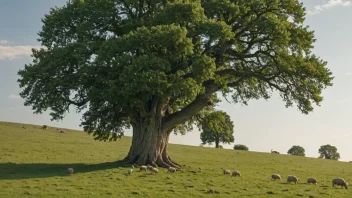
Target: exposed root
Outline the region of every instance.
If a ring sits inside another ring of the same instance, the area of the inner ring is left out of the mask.
[[[180,167],[182,167],[182,165],[181,165],[176,162],[172,161],[170,157],[168,155],[168,160],[172,162],[174,164]]]
[[[163,160],[165,160],[165,164],[166,162],[169,166],[170,167],[177,168],[175,169],[179,169],[182,167],[180,166],[179,166],[172,162],[169,157],[165,157],[167,158]]]
[[[164,162],[162,158],[160,157],[159,156],[156,162],[156,164],[159,166],[157,167],[169,168],[170,166],[168,163]]]

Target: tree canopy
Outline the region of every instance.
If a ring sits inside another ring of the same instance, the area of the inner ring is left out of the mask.
[[[334,160],[338,160],[340,159],[340,155],[337,151],[337,148],[336,147],[329,144],[325,145],[322,145],[319,149],[319,151],[318,151],[320,155],[319,158],[322,158]]]
[[[229,115],[222,111],[215,111],[206,115],[203,119],[201,125],[202,133],[201,131],[200,137],[203,144],[210,144],[215,143],[215,147],[219,149],[219,143],[226,143],[231,144],[229,143],[234,142],[233,130],[234,126],[232,120],[231,120]]]
[[[245,145],[241,144],[238,144],[234,145],[234,150],[240,150],[247,151],[250,149]]]
[[[38,40],[43,47],[32,51],[33,61],[18,72],[20,86],[23,90],[20,94],[25,100],[25,106],[32,106],[34,113],[41,113],[50,109],[52,120],[61,120],[73,106],[77,112],[84,112],[81,124],[85,130],[99,140],[114,140],[122,136],[125,128],[133,126],[133,137],[131,149],[126,159],[140,163],[169,161],[165,152],[170,131],[186,131],[191,129],[199,114],[205,107],[214,105],[219,102],[220,96],[231,97],[234,104],[246,104],[250,99],[269,98],[275,89],[288,107],[296,104],[301,113],[306,114],[313,110],[313,104],[319,105],[323,99],[322,90],[332,85],[333,75],[327,67],[327,63],[312,53],[315,34],[304,23],[306,10],[298,0],[174,0],[72,0],[64,6],[52,8],[42,20],[43,26]]]
[[[305,156],[305,149],[303,147],[296,145],[293,146],[289,149],[287,153],[291,155],[304,156]]]

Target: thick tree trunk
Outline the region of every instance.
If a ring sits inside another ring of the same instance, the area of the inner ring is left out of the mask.
[[[219,141],[215,141],[215,148],[219,148]]]
[[[171,161],[171,160],[167,153],[169,137],[171,130],[163,131],[161,125],[161,120],[155,119],[148,119],[148,121],[141,122],[132,124],[133,130],[132,144],[129,151],[128,155],[125,159],[129,163],[141,165],[149,165],[162,167],[166,168],[173,167],[178,168],[182,168],[176,163]]]

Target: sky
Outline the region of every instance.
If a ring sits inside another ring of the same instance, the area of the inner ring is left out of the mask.
[[[333,86],[323,91],[324,101],[311,114],[305,115],[298,111],[297,107],[285,108],[285,104],[275,92],[270,99],[251,100],[247,106],[236,104],[231,104],[225,101],[219,104],[218,109],[226,111],[234,122],[234,129],[235,143],[230,145],[226,144],[223,148],[232,149],[234,144],[246,144],[251,151],[268,152],[272,149],[285,154],[292,145],[299,145],[305,148],[307,157],[318,157],[318,150],[321,145],[328,144],[336,146],[341,156],[341,161],[352,161],[352,146],[351,142],[352,134],[352,89],[348,87],[352,86],[352,41],[351,37],[352,29],[350,22],[352,15],[352,0],[303,0],[304,6],[308,9],[305,24],[315,31],[316,40],[313,52],[320,57],[328,62],[328,67],[335,77]],[[31,62],[30,54],[33,47],[39,47],[37,34],[41,29],[42,25],[41,20],[49,11],[51,7],[64,5],[67,0],[37,0],[33,1],[23,0],[5,0],[0,2],[0,121],[6,121],[41,125],[46,124],[51,126],[81,130],[80,125],[81,115],[72,112],[66,115],[63,121],[51,122],[48,113],[38,115],[34,114],[30,107],[24,107],[24,101],[19,96],[20,89],[17,82],[17,72],[27,64]],[[193,145],[197,146],[201,144],[199,131],[195,130],[183,136],[174,134],[170,138],[170,143]],[[125,135],[132,136],[131,131],[127,130]]]

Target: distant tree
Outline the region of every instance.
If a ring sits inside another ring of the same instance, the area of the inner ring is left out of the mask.
[[[336,147],[329,144],[325,145],[324,145],[320,147],[319,151],[320,155],[319,158],[323,158],[328,159],[336,160],[340,159],[340,155],[337,151],[337,148]]]
[[[208,113],[202,120],[201,129],[202,131],[200,137],[203,144],[207,144],[205,143],[211,144],[215,142],[215,148],[219,148],[219,143],[226,143],[230,144],[230,143],[234,142],[233,130],[234,126],[232,121],[231,120],[229,115],[222,111],[213,111],[215,112]]]
[[[296,145],[293,146],[289,149],[287,153],[291,155],[304,156],[305,156],[305,149],[303,147]]]
[[[238,145],[234,145],[234,150],[241,150],[248,151],[249,150],[247,146],[240,144],[236,144]]]

